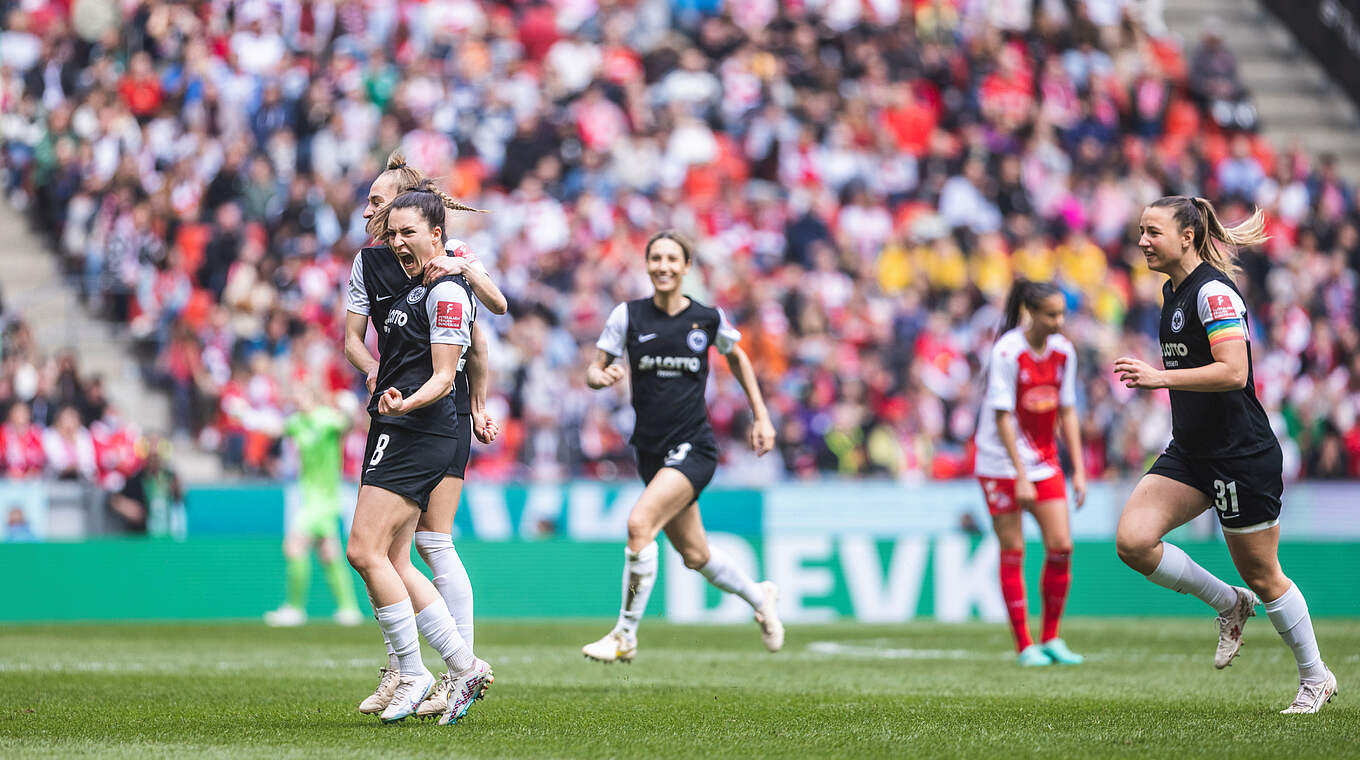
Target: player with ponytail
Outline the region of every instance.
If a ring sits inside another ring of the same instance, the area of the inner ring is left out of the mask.
[[[1074,491],[1078,508],[1085,500],[1086,482],[1075,407],[1076,352],[1071,343],[1060,334],[1065,318],[1065,298],[1056,284],[1017,279],[1006,300],[1002,333],[992,348],[985,394],[975,440],[977,451],[975,467],[1000,545],[1000,581],[1021,666],[1080,663],[1084,658],[1070,651],[1058,632],[1070,582],[1071,543],[1066,485],[1058,458],[1057,433],[1060,428],[1072,455]],[[1040,527],[1047,555],[1041,579],[1043,603],[1043,625],[1041,641],[1036,644],[1029,633],[1023,574],[1022,510],[1032,514]],[[1028,322],[1022,325],[1022,314],[1029,314]]]
[[[1116,531],[1116,546],[1120,559],[1158,585],[1197,597],[1218,612],[1219,639],[1213,665],[1223,669],[1239,654],[1244,626],[1262,600],[1270,621],[1295,655],[1300,681],[1297,696],[1283,713],[1315,713],[1336,694],[1337,680],[1322,661],[1303,594],[1283,572],[1278,559],[1279,524],[1283,490],[1283,455],[1268,418],[1255,393],[1247,308],[1234,280],[1237,249],[1265,241],[1263,215],[1259,209],[1239,225],[1225,226],[1208,200],[1169,195],[1144,208],[1139,224],[1139,245],[1151,270],[1167,275],[1159,334],[1163,369],[1128,356],[1117,359],[1113,369],[1127,388],[1169,390],[1173,440],[1137,485],[1126,504]],[[1248,588],[1230,586],[1191,559],[1185,552],[1162,537],[1213,506],[1234,564]]]

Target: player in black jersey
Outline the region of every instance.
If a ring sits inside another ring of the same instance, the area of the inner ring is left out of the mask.
[[[781,649],[785,632],[776,612],[778,589],[772,582],[757,583],[728,556],[707,542],[696,499],[714,475],[719,452],[704,401],[710,345],[723,354],[748,397],[754,418],[749,435],[750,447],[761,456],[774,446],[774,432],[749,358],[737,344],[741,334],[728,323],[722,311],[697,302],[682,293],[682,280],[691,268],[692,251],[688,242],[675,231],[663,231],[650,238],[644,251],[647,272],[655,289],[652,297],[619,304],[610,315],[598,344],[597,356],[585,373],[587,385],[595,390],[611,386],[630,375],[636,422],[631,442],[636,451],[639,473],[647,487],[629,514],[623,583],[623,601],[617,625],[607,636],[582,648],[588,658],[605,662],[633,660],[637,647],[636,631],[658,572],[657,534],[663,530],[688,567],[700,571],[714,586],[741,597],[753,607],[767,650]],[[627,356],[628,372],[614,360]]]
[[[496,422],[485,412],[485,398],[489,382],[487,344],[481,327],[474,322],[464,370],[457,375],[453,393],[459,428],[458,450],[446,475],[430,496],[427,509],[420,515],[414,538],[417,551],[432,571],[433,580],[469,647],[473,647],[473,593],[470,579],[453,544],[451,530],[460,499],[473,436],[484,443],[492,443],[499,432]],[[389,247],[383,243],[384,231],[375,227],[368,232],[378,242],[355,255],[347,295],[346,356],[357,369],[366,373],[369,390],[373,392],[378,362],[364,344],[369,317],[379,330],[396,293],[410,287],[412,280]],[[481,304],[497,315],[506,312],[506,299],[467,245],[455,239],[445,240],[446,255],[433,258],[424,269],[424,284],[431,285],[433,276],[461,275]],[[379,210],[398,195],[418,187],[425,178],[423,172],[407,163],[400,151],[390,154],[385,170],[371,184],[363,217],[371,221]],[[380,680],[374,692],[359,704],[360,713],[377,714],[387,707],[397,683],[397,661],[391,642],[387,640],[388,666],[380,670]],[[446,674],[417,712],[418,716],[439,714],[444,708],[450,681]],[[470,210],[447,196],[444,203],[447,210]]]
[[[387,722],[404,719],[415,712],[437,684],[421,661],[417,630],[439,651],[449,668],[450,694],[439,724],[455,723],[493,681],[490,667],[475,656],[457,629],[446,603],[432,583],[409,563],[413,532],[434,488],[444,479],[458,452],[459,427],[453,398],[449,394],[462,367],[462,353],[471,342],[471,330],[477,314],[470,287],[462,278],[444,277],[427,287],[416,278],[428,261],[443,252],[445,198],[427,182],[395,199],[375,215],[410,282],[391,299],[378,332],[380,359],[375,383],[382,391],[370,401],[371,426],[365,453],[359,498],[346,555],[364,579],[382,629],[398,658],[398,684],[381,718]]]
[[[1243,626],[1263,598],[1268,616],[1297,659],[1301,684],[1295,700],[1283,713],[1314,713],[1336,692],[1336,680],[1321,659],[1304,597],[1280,568],[1277,555],[1282,484],[1282,454],[1265,412],[1255,396],[1247,311],[1233,280],[1235,249],[1264,241],[1262,212],[1235,227],[1224,227],[1208,200],[1173,195],[1154,202],[1141,214],[1139,244],[1151,269],[1170,277],[1164,288],[1160,339],[1164,370],[1127,356],[1115,361],[1115,371],[1128,388],[1170,390],[1173,440],[1132,492],[1118,524],[1116,543],[1120,559],[1159,585],[1197,597],[1219,611],[1220,636],[1214,666],[1225,668],[1239,652]],[[1161,537],[1210,508],[1215,507],[1233,563],[1251,590],[1225,584]]]

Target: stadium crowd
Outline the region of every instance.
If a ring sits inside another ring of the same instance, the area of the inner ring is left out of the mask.
[[[728,481],[838,474],[940,479],[966,475],[981,371],[1012,278],[1057,279],[1070,301],[1068,332],[1081,351],[1081,402],[1087,465],[1096,478],[1139,472],[1170,436],[1165,394],[1133,394],[1114,381],[1112,358],[1128,353],[1155,362],[1161,277],[1147,272],[1132,229],[1141,206],[1166,193],[1207,196],[1233,221],[1255,204],[1267,209],[1273,240],[1242,257],[1259,392],[1287,449],[1286,472],[1297,477],[1360,477],[1360,335],[1356,291],[1360,257],[1360,202],[1331,159],[1263,141],[1231,53],[1213,38],[1182,44],[1146,4],[1109,0],[976,3],[959,0],[779,2],[760,0],[355,3],[245,0],[200,2],[1,2],[0,93],[4,188],[61,257],[82,295],[139,341],[147,380],[172,394],[176,433],[222,451],[230,466],[274,474],[281,449],[268,431],[287,409],[289,384],[310,381],[363,393],[339,349],[348,261],[366,241],[360,216],[368,186],[393,148],[486,215],[457,215],[450,234],[470,244],[511,300],[511,314],[481,318],[491,337],[494,415],[504,423],[500,441],[473,454],[472,478],[624,477],[630,468],[626,395],[587,391],[581,376],[611,306],[647,292],[640,247],[651,231],[676,226],[698,241],[690,293],[724,308],[743,332],[779,429],[776,455],[757,460],[742,447],[742,394],[725,369],[717,374],[709,409],[724,444]],[[2,395],[11,417],[38,406],[20,386],[7,342]]]

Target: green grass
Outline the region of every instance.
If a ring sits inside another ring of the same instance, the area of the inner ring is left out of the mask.
[[[10,626],[0,631],[0,757],[342,757],[712,757],[1075,757],[1242,758],[1257,757],[1360,757],[1360,653],[1360,621],[1318,621],[1322,650],[1340,681],[1342,694],[1317,716],[1278,716],[1295,692],[1296,672],[1292,657],[1264,618],[1248,625],[1245,654],[1224,673],[1211,668],[1216,631],[1211,620],[1073,620],[1066,623],[1065,638],[1089,659],[1082,667],[1021,670],[1012,663],[1007,630],[1002,625],[827,625],[791,627],[785,652],[769,656],[760,647],[755,626],[703,627],[644,622],[641,654],[636,664],[607,666],[583,661],[578,647],[606,631],[608,622],[485,623],[478,627],[478,653],[496,667],[496,685],[460,725],[445,728],[412,720],[387,727],[353,708],[375,683],[382,645],[375,626],[352,630],[323,625],[277,631],[258,624]]]

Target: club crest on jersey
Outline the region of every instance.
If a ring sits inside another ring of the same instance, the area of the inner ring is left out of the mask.
[[[701,329],[693,329],[688,334],[686,340],[688,345],[694,352],[698,353],[707,348],[708,342],[707,334]]]
[[[1171,324],[1171,328],[1173,332],[1179,332],[1183,329],[1185,322],[1185,316],[1183,310],[1178,308],[1172,313]]]
[[[426,288],[422,285],[418,285],[411,290],[406,299],[409,304],[416,304],[423,298],[426,292]]]

